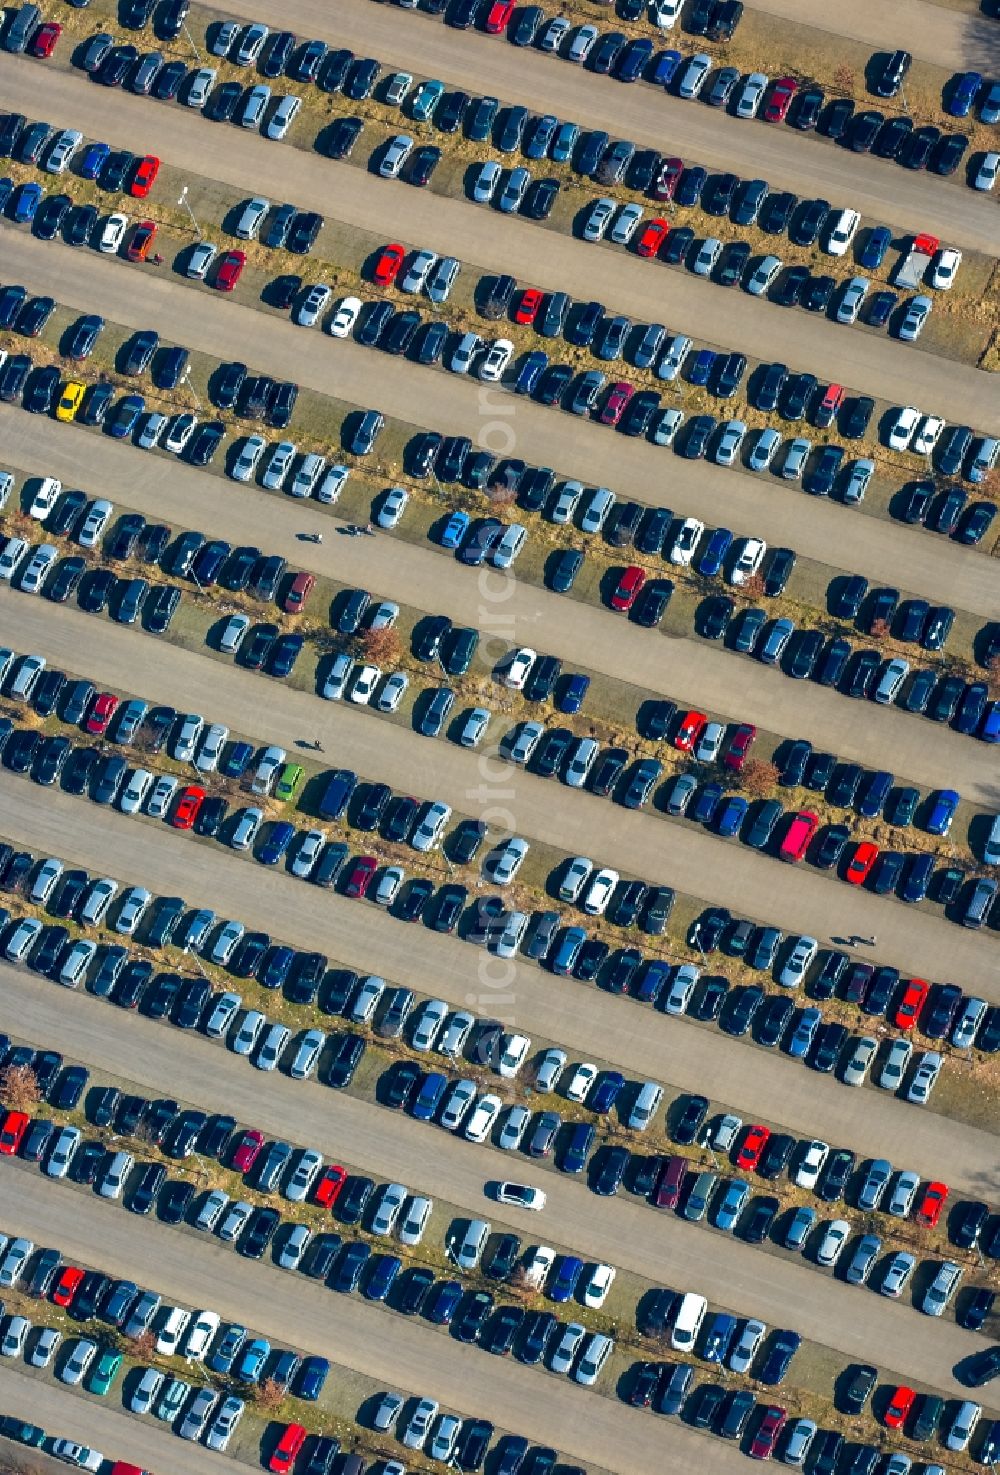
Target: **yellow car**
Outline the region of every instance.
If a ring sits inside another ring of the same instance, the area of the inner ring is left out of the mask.
[[[65,386],[61,397],[56,408],[56,418],[61,421],[68,422],[74,420],[84,397],[87,386],[83,383],[75,381],[69,381]]]

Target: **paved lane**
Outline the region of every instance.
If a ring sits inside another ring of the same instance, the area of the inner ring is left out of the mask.
[[[155,894],[184,896],[192,905],[211,905],[220,915],[240,918],[300,947],[319,950],[358,972],[377,971],[391,980],[527,1031],[537,1041],[555,1041],[581,1059],[608,1060],[634,1077],[660,1079],[680,1090],[706,1092],[744,1117],[851,1147],[862,1156],[882,1156],[934,1179],[947,1161],[951,1190],[993,1200],[1000,1197],[995,1136],[916,1109],[877,1090],[854,1091],[774,1054],[722,1035],[718,1030],[653,1012],[520,962],[505,967],[456,938],[402,925],[374,906],[359,907],[336,895],[323,896],[290,877],[148,822],[138,823],[111,811],[95,827],[91,808],[56,794],[52,805],[38,806],[28,785],[8,783],[4,789],[4,827],[38,854],[55,854],[96,874],[111,868],[122,881],[144,885]],[[25,1010],[59,1009],[62,996],[39,998],[33,980],[24,980],[15,989]],[[98,1029],[110,1028],[106,1010],[97,1013]]]
[[[388,183],[354,166],[319,159],[314,153],[275,145],[242,130],[213,127],[183,107],[166,113],[160,105],[117,91],[110,93],[92,86],[81,74],[53,71],[46,74],[45,115],[53,126],[77,126],[87,134],[136,151],[154,151],[173,167],[226,183],[244,192],[289,199],[392,240],[403,230],[403,240],[457,256],[488,270],[512,271],[521,281],[562,288],[586,300],[606,273],[614,273],[614,309],[670,325],[672,329],[815,372],[869,394],[1000,432],[1000,402],[991,376],[866,330],[845,329],[809,314],[782,311],[743,292],[727,292],[690,274],[663,269],[607,246],[600,250],[553,230],[541,236],[524,221],[400,184]],[[427,37],[438,65],[455,42],[473,56],[505,59],[516,72],[524,72],[523,97],[511,100],[534,101],[541,94],[554,112],[577,117],[579,73],[484,40],[404,17],[393,7],[378,8],[366,0],[342,0],[345,22],[357,8],[380,25],[391,24],[397,49],[412,26],[415,37]],[[38,110],[37,67],[20,58],[5,59],[5,104],[31,115]],[[640,135],[628,123],[634,105],[656,106],[659,99],[594,77],[614,90],[611,114],[604,120],[612,132]],[[752,146],[744,173],[766,172],[768,152],[788,129],[735,128]],[[799,186],[803,192],[824,188],[819,152]],[[734,121],[717,117],[716,110],[684,110],[684,119],[697,116],[713,135],[717,125]],[[856,193],[840,192],[857,207],[882,219],[883,198],[860,202]],[[663,119],[656,110],[647,142],[663,145]],[[397,59],[411,67],[419,67],[420,43],[411,56],[408,39]],[[572,107],[551,84],[566,78],[574,84]],[[948,219],[957,218],[956,191],[948,190]],[[155,273],[144,277],[143,299],[155,292]],[[926,211],[910,227],[933,229]],[[65,271],[65,254],[58,247],[36,256],[56,255]],[[309,26],[304,16],[299,29],[321,35],[322,25]],[[361,53],[379,50],[376,31]],[[740,158],[717,159],[728,168],[740,169]],[[994,247],[997,215],[988,209]],[[74,253],[74,279],[84,259]],[[601,120],[588,108],[588,121],[597,127]],[[939,234],[953,238],[942,223]]]
[[[784,866],[747,848],[726,845],[702,830],[670,828],[654,815],[630,812],[582,791],[570,803],[561,786],[447,744],[419,740],[411,731],[387,723],[379,732],[377,758],[372,758],[372,716],[346,704],[320,704],[312,694],[285,688],[275,709],[276,694],[261,676],[161,643],[154,658],[156,676],[142,677],[140,694],[223,722],[234,731],[257,735],[293,751],[296,743],[318,735],[331,762],[383,780],[399,791],[442,800],[459,813],[486,817],[497,829],[510,813],[518,832],[570,854],[589,854],[621,871],[727,905],[733,912],[823,938],[833,933],[880,937],[874,956],[923,978],[960,978],[966,988],[997,995],[995,938],[948,924],[932,911],[917,910],[843,885],[818,873]],[[80,664],[83,649],[89,677],[114,688],[136,661],[135,639],[153,639],[109,622],[98,623],[75,609],[45,607],[6,589],[0,592],[5,634],[13,648],[45,654],[52,665],[71,670]],[[261,723],[261,700],[269,703],[266,724]],[[47,808],[61,796],[47,795]]]
[[[838,0],[835,7],[816,6],[815,0],[754,0],[754,8],[780,18],[809,25],[831,33],[830,47],[835,47],[837,36],[847,36],[876,48],[892,50],[904,44],[914,56],[951,70],[977,70],[990,75],[1000,64],[1000,26],[982,13],[977,0],[971,0],[967,10],[923,0],[879,0],[874,6],[870,0]]]
[[[504,1395],[540,1390],[531,1369],[467,1352],[468,1382],[453,1358],[464,1351],[446,1335],[350,1297],[316,1295],[316,1287],[264,1265],[247,1265],[220,1243],[149,1220],[140,1226],[120,1208],[70,1185],[46,1180],[26,1166],[0,1203],[0,1229],[52,1244],[103,1269],[110,1255],[123,1262],[115,1272],[197,1305],[208,1305],[270,1336],[280,1309],[295,1316],[295,1344],[414,1390],[415,1368],[435,1361],[451,1386],[420,1389],[449,1402],[460,1395],[466,1412],[491,1408],[491,1415],[507,1429],[532,1433],[527,1409],[514,1415]],[[632,1271],[657,1284],[698,1289],[740,1314],[791,1327],[852,1359],[876,1349],[879,1363],[954,1396],[961,1388],[950,1372],[955,1363],[988,1345],[986,1339],[865,1290],[855,1291],[800,1262],[772,1255],[720,1233],[696,1229],[672,1215],[658,1215],[636,1201],[595,1199],[578,1179],[559,1174],[544,1175],[548,1200],[542,1217],[503,1211],[503,1219],[531,1242],[536,1235]],[[338,1160],[346,1145],[348,1162],[493,1219],[481,1185],[501,1170],[498,1152],[443,1136],[434,1129],[311,1083],[295,1085],[279,1076],[263,1085],[252,1069],[199,1036],[181,1037],[138,1016],[117,1017],[106,1028],[131,1046],[118,1052],[131,1077],[186,1096],[203,1108],[228,1110],[266,1131],[288,1132]],[[616,1472],[640,1468],[640,1449],[629,1441],[633,1454],[613,1453],[606,1442],[588,1456]],[[311,1325],[298,1319],[306,1304],[326,1317],[326,1346],[302,1340]],[[583,1452],[571,1424],[559,1420],[547,1438],[569,1453]],[[622,1413],[600,1399],[595,1421],[608,1437]],[[399,1344],[392,1359],[371,1367],[368,1356],[392,1340],[395,1326]],[[259,1298],[256,1310],[230,1299],[252,1291]],[[96,1015],[107,1012],[92,1000],[82,1000]],[[490,1369],[499,1395],[491,1407]],[[101,1058],[109,1054],[108,1044],[94,1043]],[[35,1210],[47,1215],[40,1233]]]

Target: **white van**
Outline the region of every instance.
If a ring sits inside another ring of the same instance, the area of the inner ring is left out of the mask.
[[[626,1126],[631,1129],[645,1131],[649,1126],[663,1098],[663,1088],[655,1083],[646,1081],[642,1086],[627,1119]]]
[[[678,1351],[693,1352],[695,1344],[707,1311],[707,1301],[705,1297],[692,1291],[684,1295],[671,1332],[671,1346]]]

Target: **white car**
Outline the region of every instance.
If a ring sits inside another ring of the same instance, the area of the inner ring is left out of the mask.
[[[465,1125],[463,1134],[467,1140],[477,1143],[483,1143],[487,1138],[503,1106],[500,1097],[493,1094],[486,1094],[478,1100]]]
[[[81,1129],[75,1126],[64,1126],[59,1131],[52,1146],[47,1153],[43,1170],[48,1176],[58,1179],[65,1177],[82,1137]]]
[[[281,97],[270,118],[265,125],[263,131],[263,136],[270,140],[280,140],[284,138],[295,119],[301,107],[301,98],[294,94],[290,94]]]
[[[890,426],[888,433],[888,444],[890,448],[899,451],[907,450],[922,418],[922,412],[914,406],[910,405],[900,408]]]
[[[650,0],[649,9],[649,20],[661,29],[672,29],[681,13],[683,0]]]
[[[537,658],[537,651],[527,647],[522,647],[512,652],[503,667],[501,677],[504,685],[515,690],[522,690],[529,674]]]
[[[478,372],[481,380],[485,382],[497,382],[501,379],[513,356],[514,350],[513,343],[509,340],[500,337],[490,347],[479,366]]]
[[[269,745],[263,752],[251,783],[252,793],[259,795],[269,795],[280,771],[286,760],[287,755],[284,749],[276,745]]]
[[[375,703],[377,710],[384,712],[396,712],[408,687],[409,679],[405,672],[395,671],[388,676]]]
[[[340,338],[348,338],[356,322],[363,305],[362,300],[356,297],[350,296],[341,300],[327,325],[327,330],[332,336]]]
[[[437,1413],[439,1405],[434,1399],[425,1398],[420,1400],[402,1434],[402,1442],[405,1447],[416,1450],[422,1449],[426,1441],[432,1423]]]
[[[297,451],[295,443],[283,439],[273,446],[265,469],[261,478],[261,483],[264,488],[270,490],[277,490],[281,488],[288,474]]]
[[[131,936],[151,903],[152,897],[148,890],[139,886],[132,886],[124,893],[113,929],[121,935]]]
[[[982,191],[991,191],[994,187],[1000,174],[1000,151],[988,151],[984,156],[980,165],[972,181],[973,188]]]
[[[267,445],[266,438],[258,434],[254,434],[245,438],[240,452],[234,463],[230,472],[231,478],[241,483],[248,483],[254,476],[262,455]]]
[[[715,449],[714,460],[719,466],[730,467],[734,465],[747,432],[747,424],[740,420],[734,419],[725,423]]]
[[[697,545],[705,530],[705,524],[694,517],[687,517],[683,522],[675,535],[670,549],[669,562],[685,567],[690,565]]]
[[[497,1068],[499,1075],[507,1080],[515,1078],[523,1065],[531,1046],[531,1039],[524,1034],[513,1033],[502,1036],[500,1052]]]
[[[430,274],[439,259],[436,253],[425,249],[418,252],[397,284],[400,290],[406,293],[418,293],[423,290]]]
[[[712,58],[704,53],[698,53],[691,57],[680,75],[678,86],[678,96],[686,100],[696,99],[701,91],[712,67]]]
[[[593,1063],[583,1062],[576,1067],[570,1080],[564,1091],[566,1099],[578,1103],[584,1103],[599,1073],[597,1068]]]
[[[579,64],[585,61],[597,40],[600,33],[598,27],[591,24],[580,26],[571,42],[566,54],[566,59],[571,62]]]
[[[516,1151],[520,1146],[525,1134],[530,1118],[530,1113],[527,1108],[520,1106],[513,1106],[509,1110],[501,1128],[497,1143],[499,1148],[506,1151]]]
[[[164,818],[179,784],[179,780],[172,775],[162,775],[155,782],[146,805],[146,814],[150,817],[160,819]]]
[[[441,999],[432,999],[427,1001],[417,1013],[410,1038],[411,1048],[420,1051],[426,1051],[431,1049],[441,1030],[448,1013],[448,1005]]]
[[[88,548],[96,547],[113,512],[113,504],[105,499],[96,499],[89,507],[84,518],[76,530],[75,535],[77,542],[82,546]]]
[[[620,880],[619,873],[612,868],[602,867],[593,876],[589,883],[581,904],[584,912],[591,916],[603,916],[613,893]]]
[[[939,1052],[925,1052],[918,1063],[906,1095],[906,1100],[915,1104],[926,1104],[933,1089],[941,1069],[944,1060]]]
[[[121,247],[129,225],[129,217],[122,213],[113,213],[104,223],[97,241],[98,251],[110,254],[117,253]]]
[[[203,1361],[209,1347],[220,1327],[221,1319],[218,1313],[208,1310],[196,1312],[188,1331],[183,1355],[198,1362]]]
[[[712,721],[706,724],[696,745],[694,752],[695,759],[700,762],[713,763],[717,760],[725,732],[725,725],[716,721]]]
[[[332,289],[325,283],[314,283],[309,289],[293,315],[293,320],[297,325],[310,328],[315,326],[327,305],[332,295]]]
[[[574,903],[578,900],[586,883],[594,870],[593,862],[586,857],[576,856],[567,864],[558,887],[559,900]]]
[[[399,523],[408,504],[410,494],[403,488],[395,485],[385,493],[380,502],[376,517],[376,521],[379,527],[388,529],[395,528]]]
[[[539,1289],[543,1286],[555,1262],[556,1256],[555,1251],[548,1246],[540,1245],[535,1247],[525,1261],[524,1270],[525,1281],[532,1288]]]
[[[128,1400],[130,1410],[138,1414],[147,1414],[152,1412],[165,1381],[166,1375],[157,1369],[151,1367],[144,1370],[134,1390]]]
[[[535,1085],[536,1089],[543,1093],[549,1093],[554,1091],[567,1063],[567,1055],[563,1050],[556,1048],[550,1048],[545,1053],[539,1065],[536,1076]]]
[[[931,415],[925,418],[923,423],[911,443],[910,449],[918,454],[929,455],[934,449],[944,429],[946,422],[942,417]]]
[[[201,110],[204,106],[216,81],[217,69],[210,67],[202,67],[190,75],[184,95],[181,100],[185,106]]]
[[[605,1263],[598,1263],[593,1268],[592,1272],[584,1284],[581,1293],[584,1305],[596,1309],[603,1305],[614,1281],[616,1273],[615,1268]]]
[[[205,1443],[208,1448],[224,1452],[243,1415],[245,1404],[243,1400],[234,1395],[229,1395],[222,1402],[215,1413],[205,1435]]]
[[[617,209],[616,201],[608,197],[601,197],[594,201],[583,224],[582,231],[583,239],[592,243],[602,240]]]
[[[962,252],[954,248],[943,248],[938,253],[933,263],[928,276],[929,285],[936,290],[950,290],[962,260]]]
[[[529,842],[517,836],[510,838],[488,855],[483,866],[483,871],[496,885],[508,885],[514,880],[529,850]]]
[[[610,233],[609,239],[614,243],[620,245],[627,245],[634,234],[643,216],[642,207],[633,202],[625,205],[622,209]]]
[[[28,516],[40,521],[44,520],[52,510],[62,490],[62,484],[60,480],[50,477],[40,478],[39,484],[28,507]]]
[[[239,649],[251,623],[250,616],[241,613],[231,615],[225,626],[219,640],[219,650],[228,654],[235,654]]]
[[[411,153],[414,146],[414,140],[410,135],[401,134],[393,137],[386,146],[378,172],[381,177],[389,179],[396,179]]]
[[[43,167],[45,171],[55,175],[62,174],[67,168],[83,141],[83,135],[80,131],[72,129],[63,129],[48,146],[47,153]]]
[[[743,83],[737,95],[734,112],[736,116],[745,119],[755,118],[765,93],[770,79],[764,74],[755,72],[749,75]]]
[[[545,1206],[547,1200],[544,1191],[529,1185],[504,1180],[498,1184],[496,1193],[497,1201],[502,1204],[540,1212]]]
[[[876,1055],[878,1048],[878,1041],[869,1035],[854,1040],[850,1056],[842,1071],[841,1078],[845,1084],[855,1087],[863,1085]]]
[[[735,586],[743,585],[758,572],[766,552],[767,545],[764,540],[757,538],[745,538],[729,575],[729,582]]]
[[[816,956],[819,945],[816,939],[808,936],[800,936],[796,941],[790,954],[778,978],[779,985],[790,988],[797,988],[802,981],[809,967]]]
[[[764,257],[744,285],[746,290],[750,295],[759,296],[766,294],[782,269],[783,263],[777,256],[770,254]]]
[[[244,1017],[236,1034],[230,1042],[230,1047],[235,1054],[242,1056],[249,1056],[255,1047],[264,1027],[267,1022],[266,1017],[260,1012],[256,1010],[248,1010]]]
[[[838,1219],[828,1224],[816,1250],[816,1263],[827,1268],[834,1266],[852,1232],[851,1226],[846,1220]]]
[[[33,594],[39,594],[51,567],[58,555],[58,550],[54,544],[44,543],[38,546],[21,574],[19,586],[22,592]]]
[[[362,979],[359,987],[351,1001],[347,1016],[356,1023],[365,1024],[371,1020],[385,991],[385,980],[375,975],[367,975]]]
[[[704,277],[710,276],[720,258],[723,248],[723,243],[719,238],[709,237],[703,241],[691,266],[692,273]]]
[[[792,1180],[796,1186],[809,1190],[814,1189],[820,1173],[829,1153],[829,1144],[815,1138],[808,1144],[793,1173]]]
[[[381,668],[371,664],[365,664],[355,671],[347,700],[357,704],[368,704],[382,676]]]
[[[207,773],[216,770],[222,751],[229,735],[229,728],[222,724],[213,723],[205,729],[198,752],[194,760],[195,766],[199,771]]]
[[[193,246],[188,254],[185,274],[189,279],[204,281],[218,254],[218,247],[213,243],[206,241],[200,241]]]
[[[480,167],[472,185],[472,198],[475,203],[489,204],[492,200],[500,181],[502,170],[500,164],[495,160],[487,160]]]

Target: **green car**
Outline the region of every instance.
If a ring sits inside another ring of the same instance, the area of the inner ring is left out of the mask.
[[[23,1444],[37,1447],[41,1445],[45,1437],[45,1431],[40,1427],[21,1420],[13,1416],[4,1416],[0,1421],[0,1431],[6,1438],[17,1441]]]
[[[282,802],[288,802],[294,797],[303,779],[303,769],[301,765],[294,763],[288,763],[283,766],[273,797]]]
[[[109,1348],[101,1351],[93,1366],[89,1379],[89,1391],[100,1396],[105,1396],[109,1391],[120,1370],[123,1359],[122,1353]]]

